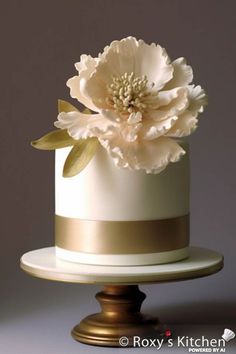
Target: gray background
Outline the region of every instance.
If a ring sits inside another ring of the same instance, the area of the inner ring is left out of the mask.
[[[113,40],[132,35],[150,42],[157,42],[166,48],[172,59],[185,56],[194,69],[195,83],[199,83],[208,91],[209,105],[201,119],[198,131],[191,138],[192,183],[191,188],[191,244],[212,248],[223,253],[225,257],[225,268],[219,273],[210,277],[189,281],[140,287],[149,295],[142,310],[158,314],[163,321],[179,329],[179,333],[205,335],[209,333],[218,338],[226,325],[236,331],[235,232],[236,227],[235,208],[235,152],[236,148],[235,85],[236,52],[235,45],[235,1],[207,0],[142,0],[123,0],[17,1],[1,1],[0,33],[1,37],[1,147],[1,258],[0,277],[1,281],[0,302],[0,353],[19,354],[105,353],[121,350],[90,348],[77,343],[70,338],[69,331],[83,316],[98,310],[93,295],[100,287],[49,282],[29,277],[19,269],[19,258],[25,251],[53,245],[54,184],[53,153],[33,150],[29,145],[30,141],[53,129],[53,122],[57,116],[57,98],[71,99],[64,82],[75,73],[73,63],[79,60],[80,53],[95,55]],[[233,340],[228,347],[228,352],[233,346]]]

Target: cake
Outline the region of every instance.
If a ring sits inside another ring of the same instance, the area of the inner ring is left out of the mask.
[[[83,104],[86,110],[82,111],[64,101],[59,101],[59,114],[55,125],[58,129],[34,142],[33,146],[40,149],[55,149],[55,242],[56,256],[60,259],[72,262],[98,265],[125,266],[160,264],[179,261],[188,257],[189,243],[189,146],[187,138],[197,127],[197,117],[206,104],[206,96],[202,87],[190,84],[193,78],[192,69],[182,57],[171,62],[166,52],[161,46],[154,44],[149,45],[131,36],[120,41],[114,41],[96,58],[82,54],[80,62],[75,64],[79,73],[67,81],[71,96]]]
[[[70,178],[64,178],[62,174],[64,162],[68,153],[68,148],[56,150],[55,202],[56,212],[56,250],[58,257],[76,262],[95,264],[124,265],[153,264],[176,261],[188,257],[189,231],[189,163],[188,153],[182,158],[180,162],[169,166],[161,174],[147,174],[142,171],[130,171],[125,169],[117,168],[103,147],[99,147],[98,151],[87,167],[79,174]],[[188,152],[188,142],[183,142],[183,144]]]

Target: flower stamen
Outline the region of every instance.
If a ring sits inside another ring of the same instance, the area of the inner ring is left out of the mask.
[[[126,73],[119,77],[112,77],[112,83],[107,85],[108,96],[105,102],[114,109],[117,113],[121,114],[126,115],[130,114],[134,112],[139,112],[143,113],[147,107],[145,100],[148,96],[153,96],[153,92],[150,91],[148,87],[148,78],[144,75],[136,78],[133,71],[129,75],[126,71]]]

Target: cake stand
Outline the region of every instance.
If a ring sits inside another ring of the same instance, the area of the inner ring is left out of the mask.
[[[100,313],[91,315],[82,320],[72,331],[72,335],[75,340],[83,343],[92,345],[116,347],[133,345],[133,337],[138,336],[141,338],[155,338],[160,337],[165,338],[165,332],[163,327],[157,318],[145,315],[140,312],[141,305],[146,295],[138,289],[138,284],[167,282],[184,280],[207,276],[217,272],[223,267],[223,256],[215,251],[198,247],[190,247],[190,255],[188,259],[170,264],[141,266],[98,266],[72,263],[60,260],[55,255],[55,247],[50,247],[29,252],[23,255],[21,259],[21,268],[27,273],[33,276],[45,279],[65,282],[78,283],[97,284],[104,285],[104,290],[96,294],[96,298],[99,302],[102,310]]]

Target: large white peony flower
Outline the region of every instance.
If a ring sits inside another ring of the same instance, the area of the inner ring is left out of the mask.
[[[190,85],[193,78],[192,68],[186,62],[184,58],[179,58],[171,62],[165,50],[159,45],[154,44],[148,45],[142,40],[138,40],[133,37],[129,37],[118,41],[114,41],[96,58],[82,54],[80,62],[75,64],[79,74],[68,80],[67,85],[70,89],[70,95],[95,113],[85,114],[78,111],[70,112],[61,112],[58,116],[58,120],[54,123],[57,128],[66,129],[71,137],[77,140],[92,137],[97,137],[102,146],[106,149],[118,166],[136,170],[144,170],[148,173],[159,173],[171,162],[177,162],[185,152],[178,143],[178,139],[191,134],[197,127],[197,115],[202,112],[207,100],[204,90],[199,86]]]

